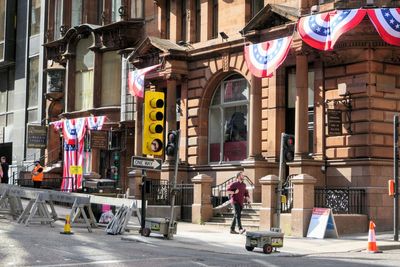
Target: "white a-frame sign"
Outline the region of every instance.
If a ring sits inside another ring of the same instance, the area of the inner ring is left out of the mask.
[[[325,238],[329,237],[334,238],[338,238],[338,235],[336,226],[333,215],[331,209],[327,208],[313,208],[312,216],[310,222],[307,234],[307,237],[318,238]]]

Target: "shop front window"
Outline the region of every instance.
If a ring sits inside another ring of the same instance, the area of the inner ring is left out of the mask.
[[[209,127],[209,162],[222,162],[239,161],[247,158],[248,134],[248,108],[249,104],[248,97],[248,83],[241,75],[231,75],[220,83],[213,97],[210,108]]]

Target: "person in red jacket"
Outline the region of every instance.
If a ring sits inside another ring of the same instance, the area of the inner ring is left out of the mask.
[[[241,221],[241,214],[244,204],[245,199],[250,204],[248,190],[246,189],[246,185],[244,182],[244,175],[242,171],[239,171],[236,176],[237,180],[229,185],[227,189],[227,192],[230,196],[231,203],[234,208],[234,216],[231,225],[231,229],[230,234],[239,234],[235,231],[236,223],[237,223],[239,229],[239,233],[242,234],[246,231],[242,226]]]
[[[34,188],[40,188],[43,180],[43,167],[41,166],[39,161],[35,161],[35,166],[32,171],[31,174],[32,174],[32,178],[34,186]]]

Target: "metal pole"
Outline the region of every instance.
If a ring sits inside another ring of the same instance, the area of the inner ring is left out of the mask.
[[[143,231],[145,227],[146,211],[146,199],[145,195],[146,191],[145,187],[146,185],[146,172],[143,168],[142,171],[142,180],[141,197],[142,206],[141,209],[141,233],[143,236]]]
[[[281,197],[283,178],[284,180],[285,166],[283,148],[284,137],[285,133],[282,133],[281,136],[280,154],[279,171],[279,180],[277,189],[277,193],[276,212],[277,216],[276,227],[279,228],[280,228],[280,223],[281,203]]]
[[[399,169],[398,163],[399,159],[398,150],[398,137],[399,119],[398,115],[394,115],[394,241],[398,241],[399,227],[398,217],[399,199],[398,186],[399,178],[398,167]]]
[[[174,220],[174,212],[175,198],[177,190],[176,187],[178,171],[179,157],[180,136],[180,130],[177,130],[177,148],[175,154],[175,163],[174,178],[172,186],[172,190],[171,209],[171,214],[169,224],[168,234],[168,238],[169,240],[172,236],[171,232],[173,228]]]

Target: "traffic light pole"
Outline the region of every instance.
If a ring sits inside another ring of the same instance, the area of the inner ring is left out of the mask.
[[[281,145],[280,152],[279,171],[279,180],[277,188],[277,193],[276,210],[277,218],[276,223],[276,227],[279,228],[280,228],[280,224],[281,204],[281,199],[282,187],[284,176],[285,171],[284,152],[283,146],[285,133],[282,133],[281,136]]]
[[[175,162],[174,177],[172,186],[172,190],[171,209],[171,214],[169,222],[168,237],[169,240],[171,237],[171,233],[173,229],[174,221],[174,208],[175,204],[176,188],[177,178],[178,172],[179,156],[180,136],[180,130],[177,130],[177,142],[176,150],[174,158],[175,158]]]
[[[146,191],[145,187],[146,185],[146,170],[142,169],[142,179],[141,196],[141,200],[142,204],[141,211],[141,234],[143,235],[144,228],[145,228],[146,210],[146,199],[145,195]]]
[[[399,166],[398,161],[399,161],[398,146],[398,135],[399,121],[399,117],[398,115],[394,115],[394,137],[393,135],[394,141],[394,241],[398,241],[399,229],[399,216],[398,212],[399,208],[399,192],[398,188],[399,176],[398,170]]]

